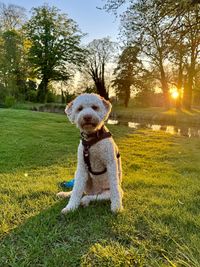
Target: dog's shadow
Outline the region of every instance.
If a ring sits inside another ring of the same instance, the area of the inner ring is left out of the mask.
[[[0,243],[0,266],[80,266],[81,257],[86,253],[93,244],[106,240],[111,232],[113,221],[116,221],[117,216],[112,214],[110,210],[110,204],[106,202],[97,203],[97,202],[92,203],[86,208],[81,207],[77,210],[62,216],[60,211],[67,202],[63,200],[58,202],[49,208],[41,211],[38,215],[32,217],[9,233],[4,236]]]

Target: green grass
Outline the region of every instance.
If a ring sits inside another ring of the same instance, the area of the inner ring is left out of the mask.
[[[190,139],[168,135],[166,133],[141,130],[137,132],[122,126],[109,126],[121,151],[123,166],[124,210],[121,214],[113,215],[110,211],[109,202],[95,203],[86,208],[80,208],[73,213],[63,216],[59,212],[65,205],[67,200],[58,200],[55,195],[59,190],[57,183],[72,177],[76,166],[76,150],[79,140],[79,134],[77,129],[66,121],[66,117],[61,115],[18,110],[0,109],[0,244],[0,266],[24,267],[31,266],[65,267],[82,266],[145,266],[160,267],[175,266],[200,267],[200,163],[200,144],[198,138]]]
[[[122,120],[137,120],[154,121],[162,123],[179,123],[196,124],[200,125],[200,110],[199,108],[195,108],[190,111],[183,109],[177,110],[174,108],[167,109],[159,107],[143,108],[130,107],[126,108],[118,105],[114,105],[113,108],[113,115]]]

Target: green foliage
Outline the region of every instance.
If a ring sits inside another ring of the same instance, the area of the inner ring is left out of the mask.
[[[105,7],[108,11],[113,11],[116,15],[124,4],[125,10],[122,15],[121,24],[121,35],[123,39],[128,45],[137,44],[140,49],[140,57],[144,63],[152,73],[152,78],[158,81],[163,93],[164,101],[166,108],[170,105],[169,91],[171,83],[175,84],[179,90],[184,89],[183,100],[184,107],[190,110],[193,97],[195,76],[198,71],[199,57],[199,34],[200,22],[199,18],[200,12],[200,4],[195,1],[184,0],[180,1],[144,0],[138,0],[134,1],[128,0],[107,0]],[[157,71],[157,75],[153,74]]]
[[[3,84],[0,84],[0,103],[4,103],[5,99],[7,93],[5,88]]]
[[[8,30],[3,32],[1,36],[0,56],[1,60],[0,65],[0,79],[2,84],[3,82],[7,94],[11,95],[17,99],[20,99],[20,94],[24,91],[27,72],[25,66],[24,57],[24,53],[23,38],[20,32],[15,30]]]
[[[137,57],[139,51],[137,47],[135,46],[126,46],[119,57],[118,62],[118,64],[114,71],[115,78],[113,81],[113,87],[115,88],[115,92],[118,98],[124,100],[124,104],[127,108],[131,93],[131,86],[135,84],[136,84],[136,76],[138,76],[139,72],[139,68],[142,65],[138,66],[140,62],[139,61]]]
[[[16,101],[15,97],[11,96],[6,96],[5,99],[5,106],[9,108],[13,106],[14,105]]]
[[[76,167],[76,152],[79,141],[79,133],[75,126],[66,121],[66,117],[60,115],[19,110],[1,109],[0,114],[1,136],[0,149],[1,153],[0,162],[0,197],[1,201],[0,218],[0,266],[38,266],[59,267],[92,266],[139,266],[147,267],[163,266],[200,267],[200,235],[199,200],[200,184],[199,178],[200,168],[200,151],[199,138],[174,137],[162,132],[152,132],[147,130],[135,131],[124,126],[109,126],[119,147],[122,158],[123,170],[124,210],[121,214],[113,215],[110,211],[110,204],[106,202],[96,202],[85,208],[80,207],[76,212],[61,217],[60,212],[68,200],[59,200],[55,196],[59,189],[58,183],[72,178]]]
[[[53,92],[52,91],[48,91],[47,94],[47,98],[46,99],[47,103],[55,102],[55,96]]]
[[[50,81],[67,81],[73,73],[72,70],[74,66],[80,66],[83,62],[84,58],[83,54],[83,50],[80,46],[80,40],[82,36],[76,24],[73,20],[68,18],[66,14],[61,14],[59,10],[55,7],[50,7],[46,5],[32,9],[32,16],[26,25],[26,32],[28,40],[30,40],[31,45],[29,49],[29,60],[34,68],[35,74],[41,81],[38,90],[38,100],[45,103],[48,89],[48,85]]]

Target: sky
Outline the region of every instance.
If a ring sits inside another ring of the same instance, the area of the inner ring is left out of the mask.
[[[117,41],[118,30],[119,26],[119,19],[116,19],[114,15],[106,12],[107,11],[97,9],[97,7],[103,7],[105,0],[45,0],[47,1],[40,0],[36,0],[32,1],[28,0],[0,0],[0,2],[7,4],[15,4],[24,7],[28,11],[30,11],[32,7],[40,6],[45,3],[48,3],[49,5],[53,5],[60,9],[63,13],[67,13],[69,16],[71,18],[77,22],[82,32],[89,34],[82,40],[85,44],[95,39],[97,39],[105,37],[110,36],[113,41]]]

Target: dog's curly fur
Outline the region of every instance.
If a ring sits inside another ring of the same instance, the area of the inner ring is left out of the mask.
[[[75,183],[72,192],[61,192],[57,194],[60,197],[67,197],[71,195],[69,202],[66,207],[62,211],[63,214],[76,209],[81,204],[86,207],[90,202],[96,200],[111,200],[111,211],[116,212],[122,210],[122,198],[123,192],[121,188],[122,173],[121,168],[121,159],[116,157],[118,149],[112,137],[108,137],[91,146],[90,151],[90,159],[92,170],[101,171],[106,167],[108,171],[104,174],[96,175],[89,173],[83,158],[83,146],[81,141],[78,148],[78,164],[75,176]],[[86,134],[89,134],[99,130],[103,126],[105,121],[108,117],[111,110],[111,104],[103,98],[96,94],[83,94],[79,96],[72,102],[67,105],[65,111],[70,121],[76,124],[80,131]]]

